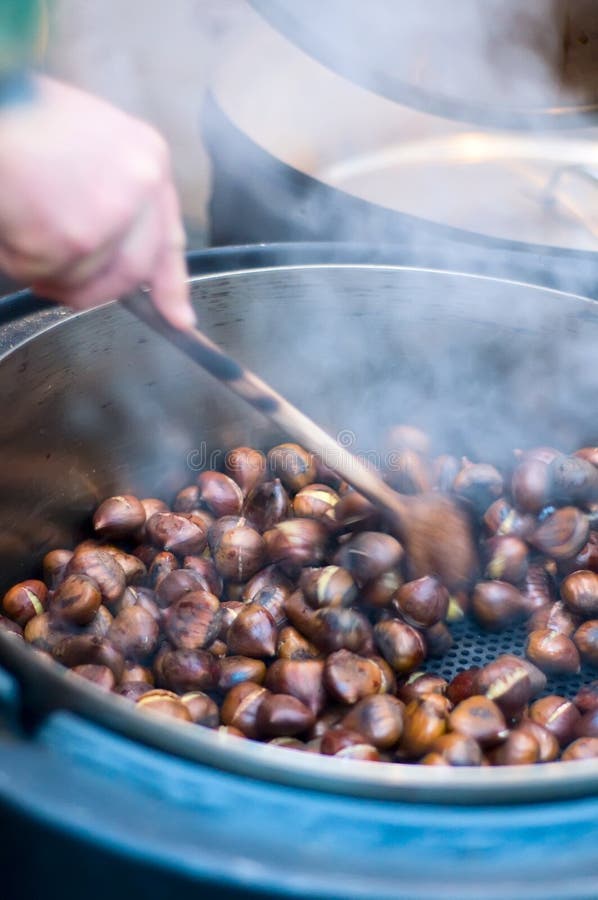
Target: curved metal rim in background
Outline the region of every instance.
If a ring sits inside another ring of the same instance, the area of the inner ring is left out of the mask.
[[[365,66],[363,60],[351,54],[346,46],[341,56],[328,34],[311,27],[307,16],[299,22],[290,14],[286,5],[278,0],[249,0],[250,5],[271,25],[297,46],[332,70],[361,86],[376,92],[397,103],[443,118],[491,127],[525,130],[551,130],[590,127],[598,124],[598,104],[536,108],[499,107],[460,100],[426,90],[395,77],[390,73],[376,69],[374,65]],[[300,5],[294,4],[294,9],[300,9]]]
[[[35,653],[20,641],[0,632],[0,662],[19,679],[26,703],[35,712],[67,709],[124,735],[173,754],[223,770],[262,780],[328,792],[381,799],[453,804],[518,803],[597,795],[598,791],[598,760],[592,760],[531,766],[473,769],[450,769],[450,780],[445,769],[389,763],[370,763],[325,758],[222,736],[216,732],[169,723],[169,727],[139,712],[126,700],[105,694],[41,655]],[[250,277],[268,270],[281,272],[306,266],[281,265],[258,269],[233,271],[197,276],[191,280],[208,283],[221,277]],[[371,265],[365,267],[463,278],[461,274],[398,266]],[[532,285],[539,297],[547,292],[587,304],[595,301]],[[356,264],[326,265],[319,263],[308,268],[365,268]],[[474,275],[466,275],[475,280],[505,284],[504,280]],[[89,311],[76,317],[101,315],[101,311]],[[68,322],[52,324],[49,328],[68,327]]]

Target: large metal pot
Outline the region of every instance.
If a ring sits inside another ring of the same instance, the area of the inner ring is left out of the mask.
[[[431,896],[451,871],[453,896],[459,896],[464,874],[478,891],[491,871],[504,896],[532,876],[556,826],[586,829],[544,889],[546,898],[571,885],[571,866],[591,880],[597,872],[594,854],[586,855],[598,836],[594,796],[598,791],[596,761],[505,769],[451,770],[335,761],[219,737],[214,733],[148,720],[119,698],[104,695],[0,632],[0,665],[15,677],[21,701],[9,673],[0,687],[0,707],[25,708],[28,722],[37,723],[32,743],[2,758],[14,776],[0,782],[1,803],[25,802],[52,821],[62,801],[41,777],[59,749],[76,785],[81,765],[125,785],[125,793],[152,785],[165,810],[183,805],[197,845],[171,846],[182,822],[174,811],[170,830],[155,822],[124,840],[127,852],[138,853],[140,839],[168,866],[176,859],[193,877],[219,879],[227,866],[216,855],[206,860],[206,815],[215,817],[215,835],[235,813],[235,802],[247,804],[222,839],[240,842],[227,873],[239,884],[321,896],[394,896],[401,867],[407,896]],[[597,440],[594,410],[598,375],[593,364],[598,333],[598,305],[593,301],[523,284],[444,272],[341,262],[333,265],[287,265],[193,277],[192,286],[202,325],[218,343],[247,363],[333,432],[339,431],[361,451],[377,451],[381,429],[404,419],[429,428],[438,450],[445,447],[487,459],[504,459],[511,447],[550,442],[565,449]],[[0,360],[2,466],[0,473],[0,588],[34,569],[47,548],[70,544],[85,531],[93,505],[104,495],[128,490],[167,497],[216,451],[243,442],[266,446],[279,435],[115,304],[56,323]],[[98,783],[82,780],[85,807],[105,839],[118,822],[104,803],[94,812]],[[437,865],[419,894],[414,866],[431,839]],[[349,867],[357,873],[350,885],[341,874],[354,826],[363,845]],[[453,855],[474,847],[481,834],[493,851],[462,858],[458,874],[452,865]],[[28,788],[22,785],[23,766],[40,745],[44,752]],[[528,803],[546,801],[548,832]],[[180,758],[133,747],[118,734]],[[304,858],[293,858],[291,843],[305,840]],[[253,814],[264,831],[257,843],[250,821]],[[328,859],[319,856],[318,840],[330,841]],[[278,841],[286,849],[267,857]],[[416,836],[409,824],[421,816]],[[408,853],[405,834],[416,840]],[[518,839],[526,851],[512,853]],[[515,803],[507,812],[496,804]],[[69,805],[62,815],[78,815]]]

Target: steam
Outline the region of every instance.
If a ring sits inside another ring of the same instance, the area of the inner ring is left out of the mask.
[[[115,0],[100,4],[61,0],[54,33],[61,37],[50,61],[55,71],[156,122],[170,138],[185,210],[203,218],[209,165],[198,136],[199,114],[208,74],[213,80],[216,104],[239,132],[234,140],[216,119],[204,118],[204,135],[221,177],[214,205],[229,197],[226,234],[233,241],[283,240],[287,237],[364,242],[381,247],[399,246],[403,263],[540,281],[573,293],[595,292],[597,280],[593,260],[540,252],[526,254],[507,243],[487,245],[486,237],[587,250],[598,249],[593,207],[598,156],[594,133],[507,132],[428,114],[400,104],[388,96],[388,75],[440,99],[502,109],[534,109],[594,102],[585,62],[596,30],[591,4],[546,0],[444,0],[363,3],[352,0],[284,4],[294,15],[294,41],[290,41],[242,1],[179,0],[167,9],[157,0],[128,0],[125,7]],[[436,451],[459,450],[480,457],[524,441],[549,440],[557,425],[543,389],[564,390],[551,373],[560,364],[565,377],[582,380],[589,350],[585,335],[563,320],[556,304],[535,301],[513,289],[486,288],[501,311],[493,327],[490,303],[474,302],[479,285],[457,279],[442,279],[426,293],[424,280],[404,278],[397,298],[392,276],[348,274],[341,277],[299,272],[278,277],[278,293],[266,289],[262,277],[221,309],[209,286],[196,289],[204,323],[216,338],[334,433],[345,429],[355,436],[352,448],[368,454],[380,448],[385,427],[401,420],[412,421],[436,432]],[[223,443],[263,443],[254,419],[241,415],[224,429]],[[551,442],[573,447],[587,412],[587,391],[570,400],[573,423]],[[334,36],[335,55],[324,65],[302,51],[315,35]],[[158,419],[159,409],[140,391],[135,408]],[[188,432],[184,426],[173,441],[183,456]],[[437,334],[439,312],[453,310]],[[281,4],[254,3],[268,12]],[[420,305],[422,314],[411,311],[407,300]],[[213,417],[216,402],[211,400],[205,414]],[[581,178],[574,163],[584,157]],[[280,162],[295,172],[282,176]],[[488,426],[489,410],[499,426]]]

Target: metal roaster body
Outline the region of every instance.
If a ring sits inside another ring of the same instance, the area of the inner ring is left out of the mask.
[[[0,632],[0,815],[9,824],[0,843],[5,896],[37,896],[59,883],[62,898],[144,897],[257,896],[352,898],[520,897],[567,898],[595,896],[598,879],[598,768],[595,761],[475,770],[337,761],[218,736],[215,732],[145,718],[124,700],[106,695]],[[598,308],[594,301],[521,283],[398,266],[379,248],[318,245],[205,251],[190,258],[193,292],[205,331],[332,431],[351,430],[357,451],[374,447],[380,430],[399,416],[429,429],[436,444],[498,460],[513,446],[549,442],[568,448],[594,439]],[[3,586],[33,570],[49,547],[72,544],[84,530],[94,506],[103,496],[131,489],[169,498],[211,451],[245,442],[262,447],[279,438],[266,423],[116,305],[78,315],[42,310],[23,292],[2,301],[1,418],[0,560]]]

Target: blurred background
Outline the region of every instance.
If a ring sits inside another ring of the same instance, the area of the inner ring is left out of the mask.
[[[333,0],[295,4],[280,0],[176,0],[167,5],[155,0],[56,0],[50,6],[47,68],[52,73],[96,93],[158,126],[170,142],[191,248],[211,243],[289,238],[395,240],[397,235],[374,219],[360,232],[343,205],[329,197],[313,211],[319,227],[293,226],[293,195],[279,188],[282,162],[287,179],[301,175],[367,204],[368,212],[379,208],[492,238],[587,250],[598,247],[597,181],[588,157],[596,140],[598,9],[588,0],[464,0],[456,7],[441,2]],[[228,188],[216,199],[220,221],[210,224],[213,162],[220,166]],[[246,204],[257,211],[249,223],[240,198],[254,184]],[[273,165],[258,173],[255,148]],[[233,142],[231,133],[222,127],[223,117],[245,140]],[[236,198],[243,212],[243,228],[233,220]],[[202,114],[210,90],[212,116]]]

